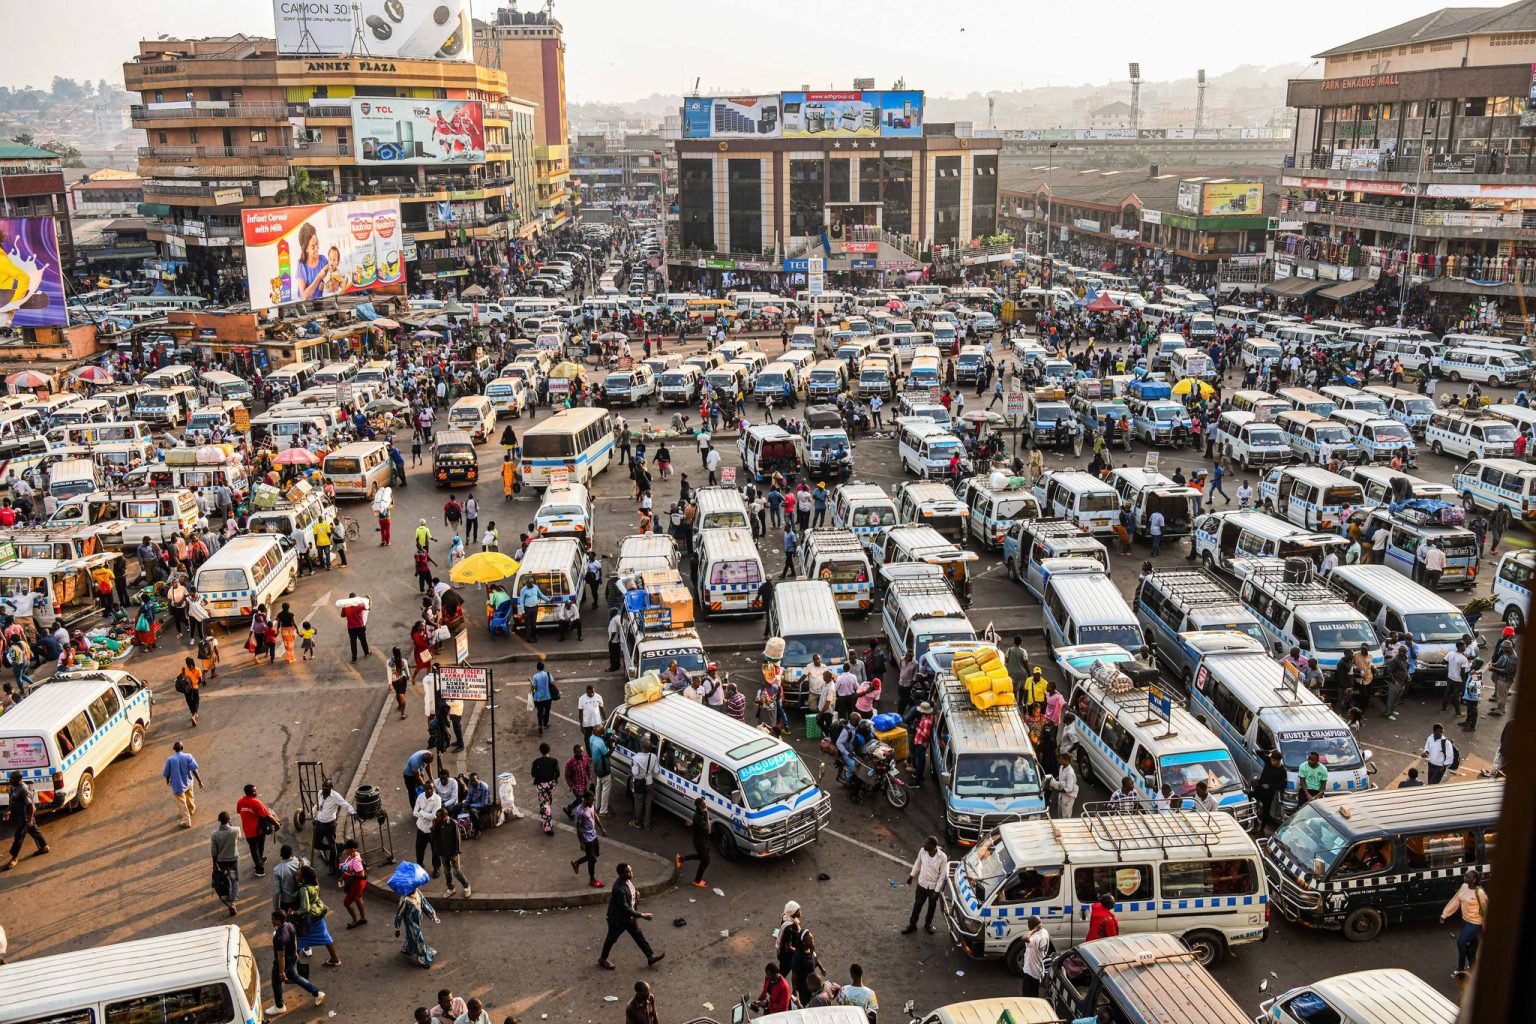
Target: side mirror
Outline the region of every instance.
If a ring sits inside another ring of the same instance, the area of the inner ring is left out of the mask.
[[[1151,774],[1147,774],[1142,777],[1145,785],[1151,789],[1156,790],[1157,788],[1155,775]]]

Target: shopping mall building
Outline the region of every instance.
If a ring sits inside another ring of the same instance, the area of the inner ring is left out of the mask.
[[[1276,272],[1286,295],[1297,296],[1351,280],[1363,289],[1383,275],[1396,275],[1411,250],[1411,280],[1458,311],[1476,307],[1491,316],[1500,303],[1483,300],[1513,299],[1536,280],[1536,0],[1525,0],[1502,8],[1447,8],[1321,52],[1322,76],[1290,81],[1287,102],[1296,109],[1295,146],[1281,177]]]

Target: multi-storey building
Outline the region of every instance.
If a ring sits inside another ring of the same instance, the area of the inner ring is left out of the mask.
[[[60,258],[66,271],[74,262],[73,245],[67,198],[61,162],[58,155],[48,150],[9,141],[0,141],[0,218],[52,217],[56,224]]]
[[[511,236],[532,234],[539,227],[534,166],[536,113],[532,103],[509,94],[503,72],[469,62],[396,58],[283,56],[271,38],[239,36],[214,39],[143,41],[137,58],[124,65],[126,88],[140,96],[130,115],[147,137],[138,157],[151,239],[169,260],[185,260],[195,268],[223,270],[240,259],[241,208],[302,202],[284,191],[301,170],[318,181],[327,199],[399,195],[404,229],[418,256],[408,270],[416,282],[463,271],[459,257],[478,248],[488,251]],[[354,137],[354,99],[377,101],[480,101],[484,132],[485,158],[468,162],[379,164],[377,142]]]
[[[584,192],[583,201],[587,203],[622,197],[633,198],[653,198],[662,183],[662,155],[668,143],[658,135],[595,132],[578,134],[572,143],[571,175]]]
[[[1446,8],[1321,52],[1322,77],[1290,81],[1287,102],[1296,109],[1295,145],[1282,177],[1277,273],[1290,278],[1285,294],[1303,295],[1337,281],[1352,281],[1362,288],[1386,275],[1396,280],[1407,262],[1410,282],[1464,310],[1468,300],[1516,300],[1536,279],[1536,74],[1536,0],[1526,0],[1500,8]],[[1498,303],[1482,301],[1490,314]]]
[[[573,219],[577,200],[572,190],[564,62],[565,45],[561,23],[554,18],[550,4],[538,12],[519,12],[514,4],[497,12],[492,22],[474,22],[475,53],[480,62],[505,73],[509,91],[532,102],[538,109],[535,137],[538,211],[546,228],[555,229]]]

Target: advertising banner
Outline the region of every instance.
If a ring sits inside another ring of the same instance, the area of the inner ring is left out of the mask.
[[[470,61],[472,57],[471,0],[433,0],[429,4],[415,0],[274,0],[274,18],[278,53],[288,55],[356,54],[377,58],[409,58]]]
[[[1254,215],[1261,213],[1263,208],[1263,184],[1254,182],[1242,183],[1206,183],[1204,188],[1200,212],[1202,216]]]
[[[1176,204],[1178,210],[1187,213],[1198,215],[1200,208],[1201,187],[1199,182],[1179,182]]]
[[[404,283],[399,201],[393,198],[309,206],[242,210],[248,288],[252,310],[372,290]]]
[[[485,139],[482,104],[477,100],[422,100],[368,97],[353,97],[351,103],[351,116],[356,148],[356,162],[360,165],[442,165],[483,163],[485,159]]]
[[[683,116],[683,137],[691,139],[778,138],[781,134],[781,103],[779,94],[739,97],[688,97],[684,99]]]
[[[783,136],[787,138],[887,138],[920,137],[922,133],[923,97],[920,91],[883,92],[865,91],[841,91],[837,92],[786,92],[782,94]]]
[[[0,218],[0,327],[55,327],[68,325],[55,221],[49,217]]]

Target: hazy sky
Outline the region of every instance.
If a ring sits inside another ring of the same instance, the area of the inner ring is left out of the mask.
[[[943,96],[1047,84],[1077,84],[1125,79],[1127,61],[1138,60],[1148,80],[1191,76],[1199,66],[1215,73],[1243,64],[1270,65],[1309,59],[1311,54],[1445,6],[1425,0],[1341,4],[1334,0],[1295,0],[1280,7],[1255,8],[1233,0],[1100,0],[1091,4],[1009,0],[880,0],[652,0],[557,0],[555,12],[565,28],[568,92],[575,101],[618,100],[690,90],[697,76],[704,92],[773,92],[801,85],[847,87],[854,76],[873,76],[882,87],[903,76],[909,86]],[[272,0],[0,0],[0,85],[49,85],[53,76],[121,81],[120,64],[134,53],[137,39],[170,35],[272,34]],[[474,0],[474,15],[489,20],[501,0]],[[522,10],[538,9],[537,0],[523,0]]]

